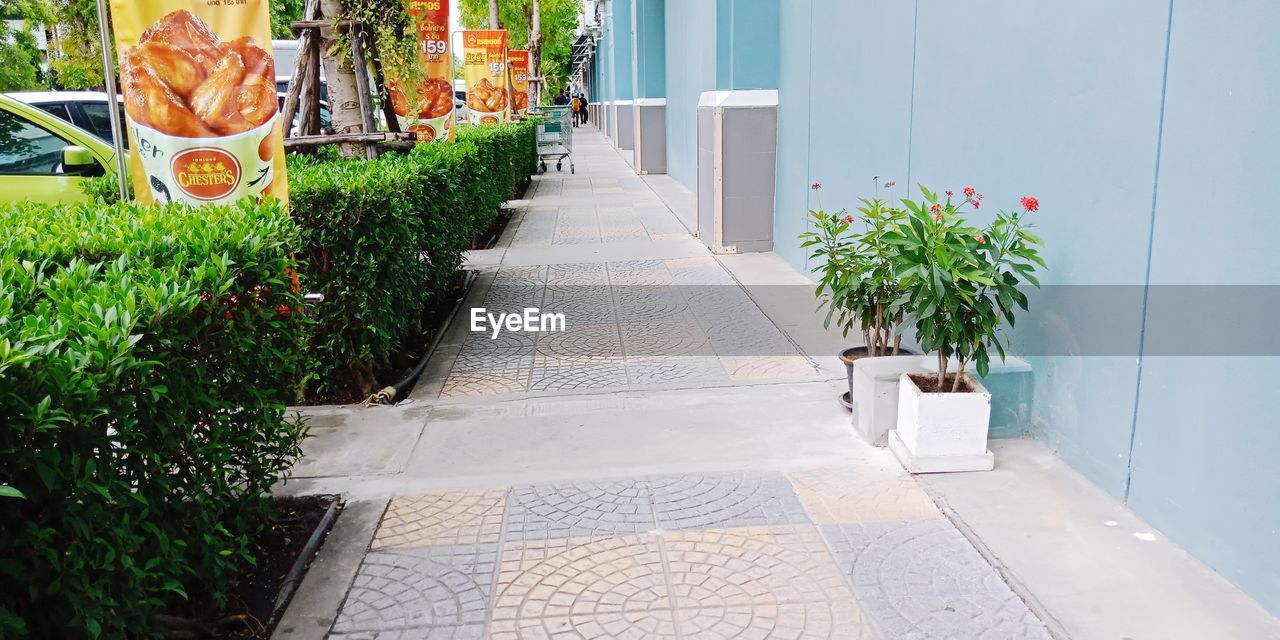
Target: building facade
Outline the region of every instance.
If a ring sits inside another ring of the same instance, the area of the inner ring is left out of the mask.
[[[638,172],[664,172],[698,195],[700,232],[705,218],[726,226],[749,210],[754,225],[767,198],[768,243],[711,244],[713,250],[773,250],[803,272],[811,269],[796,237],[806,229],[807,210],[818,206],[808,184],[822,182],[822,201],[837,208],[876,194],[903,198],[920,183],[939,191],[973,185],[988,195],[988,208],[1016,207],[1020,195],[1033,194],[1043,203],[1037,221],[1049,266],[1031,312],[1006,338],[1030,370],[1026,383],[1009,387],[1019,426],[1000,433],[1041,438],[1080,472],[1279,615],[1280,609],[1280,426],[1273,410],[1280,359],[1271,319],[1279,308],[1280,259],[1275,248],[1280,219],[1269,210],[1280,181],[1280,4],[1267,0],[1172,0],[958,3],[935,0],[603,0],[595,4],[601,32],[583,72],[608,138],[623,152],[657,152],[651,139],[662,137],[661,164],[634,162]],[[770,158],[768,195],[726,183],[737,172],[764,176],[761,158]],[[717,120],[733,106],[774,111],[773,128],[758,117]],[[661,107],[660,116],[637,116],[645,106]],[[754,146],[730,147],[747,135]]]

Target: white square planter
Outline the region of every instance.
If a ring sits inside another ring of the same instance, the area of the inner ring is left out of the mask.
[[[856,430],[869,443],[880,448],[887,445],[887,434],[896,427],[898,417],[899,387],[902,373],[926,373],[924,362],[930,358],[912,355],[886,356],[860,358],[853,363],[852,372],[853,406]]]
[[[900,376],[897,424],[897,429],[889,432],[889,446],[909,473],[920,473],[991,470],[994,466],[994,455],[986,448],[992,398],[986,389],[970,375],[967,380],[974,391],[966,393],[924,393],[906,373]]]

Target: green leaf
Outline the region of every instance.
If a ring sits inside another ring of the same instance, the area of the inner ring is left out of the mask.
[[[25,499],[25,495],[17,489],[8,485],[0,485],[0,497],[9,498]]]

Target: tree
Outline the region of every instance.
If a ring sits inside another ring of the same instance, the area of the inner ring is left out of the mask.
[[[4,64],[0,65],[0,92],[27,90],[43,88],[40,76],[40,53],[34,37],[25,22],[18,28],[11,28],[8,22],[0,21],[0,60],[5,60]],[[0,15],[0,20],[15,19],[19,18]]]
[[[498,20],[508,31],[509,49],[530,49],[531,103],[540,101],[540,91],[553,91],[566,85],[568,79],[570,55],[581,8],[579,0],[499,0],[498,5]],[[460,22],[464,28],[473,29],[484,28],[492,24],[490,13],[491,0],[460,0]],[[538,7],[538,20],[534,20],[534,7]]]
[[[290,27],[290,23],[301,20],[305,5],[305,0],[269,0],[269,9],[272,34],[272,38],[283,39],[294,39],[295,37]]]
[[[48,52],[51,84],[57,88],[75,90],[102,88],[105,84],[102,63],[96,4],[96,0],[16,0],[8,4],[30,25],[43,25],[49,37]],[[1,58],[7,61],[10,57]]]

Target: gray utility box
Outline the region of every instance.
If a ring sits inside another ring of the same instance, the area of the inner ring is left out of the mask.
[[[644,98],[635,101],[635,129],[634,168],[638,174],[663,174],[667,173],[666,162],[666,98]]]
[[[778,94],[776,90],[732,90],[704,92],[700,97],[697,116],[697,219],[699,237],[714,253],[765,252],[773,249],[774,205],[776,165]]]
[[[634,149],[635,122],[635,113],[633,100],[619,100],[614,103],[614,123],[613,128],[615,135],[613,139],[615,145],[619,150],[630,151]]]
[[[610,119],[611,103],[606,101],[599,104],[597,124],[604,135],[608,138],[612,139],[612,135]]]

